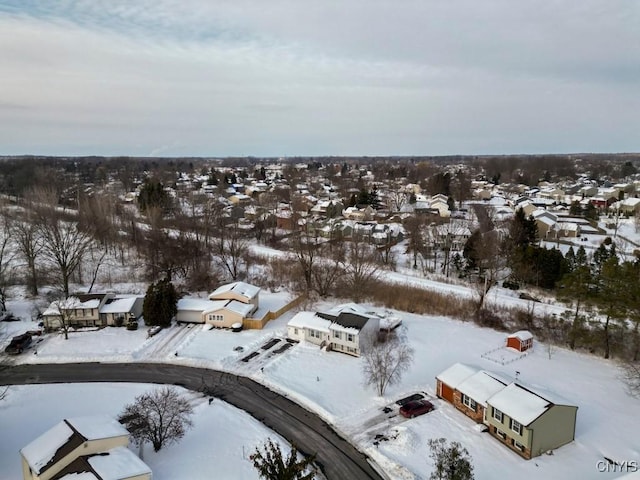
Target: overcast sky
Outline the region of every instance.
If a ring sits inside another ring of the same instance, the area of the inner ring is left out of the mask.
[[[0,154],[181,156],[410,155],[571,152],[640,152],[640,0],[181,0],[0,0]]]

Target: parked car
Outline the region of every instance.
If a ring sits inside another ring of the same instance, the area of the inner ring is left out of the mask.
[[[430,412],[434,409],[434,405],[430,402],[426,400],[413,400],[401,406],[399,412],[403,417],[408,418],[413,418],[420,415]]]
[[[157,326],[153,326],[148,329],[148,337],[151,337],[155,335],[161,331],[163,327],[159,325],[155,325]]]
[[[32,341],[32,336],[28,333],[24,333],[24,334],[13,337],[10,343],[5,349],[5,353],[12,355],[16,355],[21,353],[30,345]]]

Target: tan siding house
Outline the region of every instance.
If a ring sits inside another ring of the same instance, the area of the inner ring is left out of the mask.
[[[126,429],[115,420],[107,416],[94,416],[66,419],[56,425],[26,446],[20,452],[22,460],[23,480],[56,480],[66,476],[79,475],[85,473],[92,474],[93,478],[111,480],[116,471],[120,480],[150,480],[152,475],[148,466],[127,448],[129,441],[129,435]]]

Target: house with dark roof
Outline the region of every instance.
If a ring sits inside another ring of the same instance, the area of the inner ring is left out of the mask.
[[[149,467],[128,448],[129,432],[113,418],[106,416],[90,416],[66,419],[57,424],[20,450],[22,462],[23,480],[60,480],[68,478],[80,478],[90,480],[151,480],[152,473]]]
[[[380,320],[378,316],[367,313],[365,309],[356,304],[343,304],[323,312],[298,312],[287,324],[288,337],[293,340],[310,342],[325,348],[355,356],[359,356],[369,338],[378,334],[380,330]]]

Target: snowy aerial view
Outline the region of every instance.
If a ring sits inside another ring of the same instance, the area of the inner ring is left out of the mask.
[[[0,0],[0,480],[347,480],[640,479],[640,47],[640,2],[618,0],[540,1],[245,0]]]

